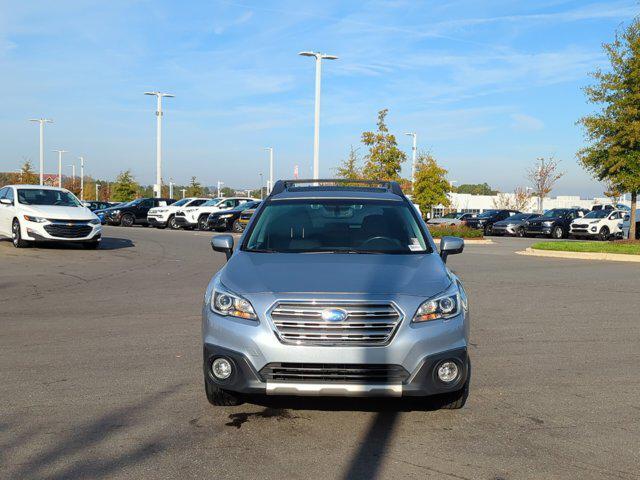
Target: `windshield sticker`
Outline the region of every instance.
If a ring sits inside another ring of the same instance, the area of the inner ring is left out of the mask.
[[[420,244],[419,240],[416,238],[411,238],[411,244],[408,245],[408,248],[412,251],[423,251],[424,249]]]

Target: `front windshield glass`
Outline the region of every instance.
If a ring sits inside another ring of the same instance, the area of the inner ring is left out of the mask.
[[[543,217],[547,218],[551,218],[560,217],[566,214],[568,210],[562,209],[551,209],[553,210],[549,210],[542,215]]]
[[[454,213],[451,213],[444,215],[440,218],[447,219],[453,219],[457,218],[462,214]]]
[[[54,206],[79,207],[82,205],[72,193],[61,190],[45,189],[30,188],[32,189],[18,189],[17,194],[19,203],[26,205]]]
[[[326,200],[306,199],[300,200],[277,201],[267,205],[262,211],[244,244],[244,251],[262,252],[311,253],[384,253],[403,254],[422,253],[431,250],[418,224],[412,206],[397,201],[349,200]]]
[[[260,202],[246,202],[241,204],[235,209],[242,211],[248,209],[256,208],[259,206]]]
[[[188,199],[184,198],[186,199],[181,199],[173,203],[172,206],[181,206],[192,200],[193,199]]]
[[[494,215],[499,211],[497,210],[488,210],[478,215],[477,218],[486,218],[490,217]]]
[[[532,216],[530,215],[532,214],[520,213],[518,214],[516,214],[508,218],[510,219],[507,220],[514,221],[519,221],[524,220]]]
[[[611,210],[597,210],[589,212],[582,218],[594,218],[599,219],[607,217],[611,212]]]
[[[202,204],[201,206],[214,206],[222,199],[218,198],[213,198],[215,199],[211,199]]]

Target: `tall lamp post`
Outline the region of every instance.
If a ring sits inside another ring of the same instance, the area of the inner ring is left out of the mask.
[[[162,98],[166,97],[173,98],[174,94],[165,93],[157,91],[145,92],[145,95],[152,95],[157,97],[157,111],[156,109],[157,122],[156,157],[156,183],[154,186],[154,192],[156,197],[161,197],[162,173],[161,169],[162,157],[162,118],[163,114],[162,107]]]
[[[80,200],[84,200],[84,158],[83,156],[79,156],[80,164]]]
[[[170,179],[169,184],[169,198],[173,198],[173,188],[174,184],[173,179]]]
[[[268,147],[264,149],[269,152],[269,168],[270,172],[267,191],[269,194],[273,188],[273,149],[272,147]]]
[[[412,185],[415,181],[415,170],[416,166],[417,146],[417,134],[414,132],[408,132],[404,134],[410,136],[411,136],[413,140],[412,149],[412,170],[411,177]]]
[[[99,190],[100,184],[96,183],[95,186],[95,200],[98,201],[99,199]]]
[[[182,197],[184,200],[185,196],[186,189],[182,188],[184,189],[181,189],[182,195]]]
[[[220,198],[221,196],[221,185],[222,185],[225,183],[221,181],[217,181],[217,197]]]
[[[44,118],[37,119],[30,119],[31,122],[39,122],[39,154],[40,180],[39,178],[40,185],[44,185],[44,125],[47,123],[53,123],[53,120]]]
[[[313,179],[319,179],[319,132],[320,110],[321,82],[321,65],[323,59],[330,60],[335,60],[339,58],[334,55],[322,54],[324,53],[309,51],[304,51],[299,53],[300,56],[315,57],[316,63],[315,90],[315,102],[314,125],[314,149],[313,172]]]
[[[263,178],[263,173],[259,173],[260,179],[260,199],[263,200],[263,183],[264,185]]]
[[[62,157],[63,153],[67,153],[67,151],[63,150],[53,150],[53,151],[58,153],[58,185],[61,189],[62,187]]]
[[[75,188],[75,182],[76,168],[75,164],[68,164],[68,166],[72,168],[72,188]]]

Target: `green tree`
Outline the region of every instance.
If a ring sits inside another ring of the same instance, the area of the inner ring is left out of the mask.
[[[336,178],[354,180],[362,178],[362,174],[358,165],[360,160],[356,149],[351,145],[350,150],[348,157],[344,160],[340,166],[336,168]]]
[[[221,196],[226,198],[227,197],[231,197],[235,196],[236,192],[233,188],[227,187],[222,187],[220,190]]]
[[[433,156],[424,152],[420,152],[417,157],[416,162],[415,181],[412,200],[419,205],[422,213],[424,215],[437,205],[449,206],[450,202],[447,193],[451,191],[451,186],[446,178],[447,170],[439,166]]]
[[[30,159],[25,159],[20,171],[19,176],[19,182],[22,184],[39,184],[39,176],[35,172],[31,163]]]
[[[362,143],[370,149],[365,157],[365,164],[363,168],[362,176],[367,179],[400,181],[400,172],[402,164],[406,159],[406,155],[398,148],[395,136],[390,134],[385,121],[389,109],[383,109],[378,112],[377,132],[363,132],[362,137]]]
[[[119,172],[115,184],[112,185],[112,201],[124,202],[133,200],[136,196],[140,187],[135,180],[130,170]]]
[[[588,101],[599,106],[600,110],[577,121],[583,126],[588,145],[576,154],[581,165],[601,181],[608,181],[622,191],[631,193],[631,205],[630,240],[636,237],[635,219],[637,204],[637,195],[640,189],[640,19],[636,18],[623,32],[617,32],[614,42],[602,45],[610,63],[610,70],[606,71],[598,69],[592,75],[596,83],[583,89]]]
[[[493,188],[485,182],[481,184],[462,184],[452,190],[458,193],[463,193],[477,195],[495,195],[499,192]]]
[[[199,197],[203,195],[203,189],[202,185],[198,182],[195,176],[194,175],[191,179],[190,183],[186,190],[186,196],[191,197]]]

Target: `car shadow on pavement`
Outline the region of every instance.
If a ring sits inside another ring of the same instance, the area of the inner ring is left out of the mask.
[[[175,440],[175,435],[170,432],[165,434],[157,433],[139,441],[129,448],[122,448],[123,440],[144,421],[140,417],[159,403],[182,388],[182,384],[176,384],[170,387],[147,396],[139,402],[107,412],[90,421],[76,425],[65,425],[64,429],[58,434],[54,442],[37,453],[33,454],[25,461],[12,465],[7,461],[0,471],[9,469],[7,477],[15,480],[41,478],[54,479],[87,478],[112,478],[116,473],[120,473],[128,467],[138,464],[166,450],[170,441]],[[26,448],[34,441],[33,434],[28,433],[14,436],[14,441],[3,443],[2,449],[9,452]],[[104,453],[113,450],[118,451],[114,456]]]
[[[100,250],[114,250],[135,247],[135,244],[129,239],[113,237],[103,237],[98,248]],[[81,250],[85,248],[81,244],[77,244],[64,242],[36,242],[34,247],[40,249],[49,249],[53,250],[57,249],[66,250]]]

